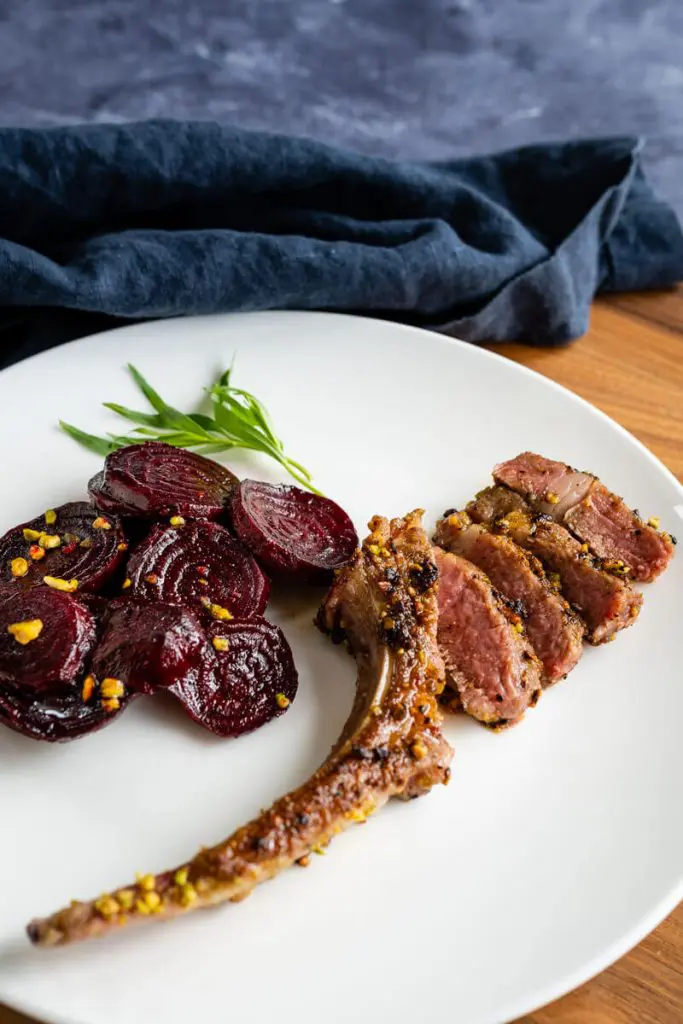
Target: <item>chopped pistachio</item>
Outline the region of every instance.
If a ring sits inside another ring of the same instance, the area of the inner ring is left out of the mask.
[[[119,698],[125,695],[125,686],[121,680],[111,677],[107,677],[102,680],[100,687],[101,696],[105,698]]]
[[[43,629],[43,622],[39,619],[34,619],[14,623],[7,626],[7,632],[11,634],[19,644],[25,645],[36,639],[41,633]]]
[[[27,574],[29,567],[28,561],[22,557],[11,559],[10,566],[11,573],[13,577],[22,577]]]
[[[95,677],[90,674],[84,679],[81,696],[84,703],[89,701],[93,694],[96,683]]]
[[[75,579],[67,580],[46,575],[42,578],[44,583],[53,589],[65,592],[71,593],[77,590],[78,586],[78,581]]]

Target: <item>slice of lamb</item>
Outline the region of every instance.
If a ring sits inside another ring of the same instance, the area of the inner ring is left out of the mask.
[[[458,693],[458,703],[465,712],[490,727],[497,729],[520,721],[528,707],[536,703],[540,694],[541,666],[524,632],[520,616],[514,614],[494,591],[489,580],[478,568],[464,558],[435,547],[435,556],[440,575],[438,602],[439,608],[438,642],[446,667],[449,686]]]
[[[608,490],[599,480],[584,500],[567,512],[564,519],[565,524],[580,538],[589,543],[591,550],[604,560],[604,567],[612,571],[626,571],[633,579],[643,582],[651,582],[666,569],[673,555],[675,543],[670,535],[660,531],[644,521],[626,505],[622,499]]]
[[[319,613],[319,625],[338,639],[347,639],[358,666],[357,692],[352,712],[330,755],[307,783],[284,797],[217,846],[202,850],[186,864],[87,902],[76,903],[28,926],[28,937],[37,945],[52,946],[117,931],[122,923],[169,918],[197,908],[245,898],[253,888],[329,842],[339,832],[366,817],[392,797],[410,798],[428,792],[434,784],[448,782],[452,750],[441,734],[437,698],[444,688],[444,666],[436,642],[437,620],[436,569],[430,544],[421,526],[421,511],[390,522],[378,517],[372,521],[370,536],[348,566],[341,570]],[[392,627],[385,625],[391,607]]]
[[[453,512],[438,522],[434,539],[439,546],[465,558],[480,568],[523,620],[528,638],[543,667],[543,684],[549,685],[565,677],[575,666],[582,654],[585,626],[549,582],[539,560],[521,548],[509,537],[492,533],[483,525],[474,523],[465,512]]]
[[[508,535],[519,545],[529,551],[541,561],[554,585],[558,586],[566,599],[576,610],[587,626],[586,640],[595,645],[612,639],[618,631],[631,625],[635,620],[642,604],[642,597],[624,580],[603,570],[600,563],[563,527],[544,515],[535,513],[520,496],[504,487],[491,487],[480,493],[467,507],[467,512],[475,522],[483,523],[494,532]]]
[[[524,452],[514,458],[495,466],[493,472],[495,482],[511,489],[522,495],[536,511],[550,515],[560,523],[567,511],[583,499],[590,491],[596,479],[593,475],[581,472],[564,463],[551,460],[532,452]]]
[[[526,451],[513,459],[496,466],[493,471],[494,479],[521,495],[535,511],[547,514],[570,529],[581,540],[587,543],[594,554],[605,561],[604,569],[645,582],[651,581],[663,572],[673,555],[674,545],[671,536],[645,522],[595,476],[578,471],[567,465]]]

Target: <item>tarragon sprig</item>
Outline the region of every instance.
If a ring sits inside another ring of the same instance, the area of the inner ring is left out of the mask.
[[[135,382],[155,412],[140,412],[112,402],[103,403],[105,407],[137,426],[128,434],[108,434],[105,438],[90,434],[60,420],[61,429],[84,447],[102,457],[121,447],[150,440],[160,441],[178,447],[198,450],[206,455],[238,448],[264,453],[276,461],[300,484],[314,493],[322,493],[313,485],[311,474],[298,462],[286,454],[281,440],[277,437],[265,406],[252,393],[231,384],[232,367],[223,372],[206,391],[211,403],[211,415],[181,412],[165,402],[133,365],[128,368]]]

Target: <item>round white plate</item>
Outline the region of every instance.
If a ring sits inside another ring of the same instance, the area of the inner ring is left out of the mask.
[[[185,1024],[189,1021],[230,1020],[245,1024],[340,1024],[391,1019],[399,1024],[442,1018],[462,1024],[495,1024],[515,1018],[586,980],[633,946],[671,910],[681,896],[683,829],[681,810],[683,695],[679,636],[683,617],[683,558],[679,555],[661,581],[648,587],[641,619],[612,645],[588,651],[571,677],[547,693],[519,727],[497,736],[468,720],[450,720],[446,732],[456,748],[452,782],[418,801],[393,806],[338,840],[306,870],[296,868],[258,889],[248,901],[117,934],[108,940],[51,951],[30,949],[22,930],[29,918],[128,881],[135,871],[156,871],[184,860],[201,844],[213,844],[305,777],[323,759],[350,709],[355,675],[353,661],[310,624],[321,592],[276,601],[270,610],[293,644],[301,679],[300,694],[288,714],[254,734],[232,742],[213,739],[162,702],[141,700],[107,730],[67,745],[49,746],[0,729],[0,1001],[60,1024]],[[35,357],[0,374],[0,531],[83,492],[100,463],[54,428],[59,416],[96,433],[119,422],[98,407],[102,399],[142,407],[122,367],[132,360],[171,403],[188,408],[214,374],[236,357],[235,381],[263,398],[289,451],[311,469],[319,486],[349,509],[360,531],[372,513],[394,515],[422,505],[430,523],[447,507],[460,505],[488,482],[492,464],[527,448],[589,468],[646,515],[660,514],[664,528],[680,532],[683,490],[668,471],[624,430],[570,393],[509,361],[443,337],[383,322],[332,315],[290,312],[174,320],[103,333]],[[266,461],[235,459],[236,471],[281,478]]]

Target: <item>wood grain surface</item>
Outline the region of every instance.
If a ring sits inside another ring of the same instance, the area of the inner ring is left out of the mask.
[[[683,480],[683,287],[667,292],[617,296],[596,302],[589,331],[582,339],[561,350],[536,349],[523,345],[489,346],[493,350],[534,369],[584,397],[625,426]],[[656,931],[619,962],[592,981],[558,1001],[523,1018],[518,1024],[681,1024],[683,1020],[683,904]],[[26,1018],[0,1006],[0,1024],[33,1024]]]

